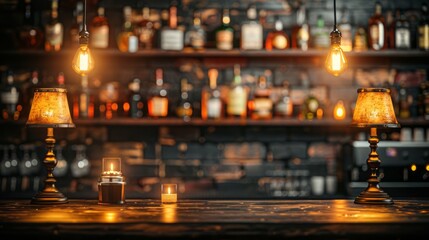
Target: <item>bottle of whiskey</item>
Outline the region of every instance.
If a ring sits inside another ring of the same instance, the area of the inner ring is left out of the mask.
[[[143,117],[143,109],[144,105],[143,102],[143,98],[141,94],[141,80],[138,78],[134,78],[129,84],[128,86],[130,94],[129,95],[129,108],[130,106],[129,112],[129,116],[132,118],[139,118]]]
[[[59,23],[58,14],[58,0],[52,0],[51,11],[51,15],[49,23],[45,26],[45,51],[51,52],[52,51],[60,51],[62,47],[63,43],[64,28],[62,23],[60,21]]]
[[[196,50],[201,50],[205,48],[206,40],[206,33],[204,29],[202,28],[201,23],[201,14],[197,12],[194,15],[193,24],[190,29],[186,32],[185,37],[185,45]]]
[[[419,49],[426,51],[429,51],[429,13],[427,4],[423,3],[421,7],[421,12],[418,29],[418,45]]]
[[[2,117],[3,119],[8,120],[17,120],[19,117],[19,111],[17,110],[17,106],[19,101],[20,93],[18,88],[14,81],[14,76],[12,71],[8,71],[6,79],[7,81],[1,92]]]
[[[233,50],[234,30],[231,26],[230,23],[229,9],[224,9],[223,11],[222,20],[222,24],[215,30],[216,38],[216,48],[220,50]]]
[[[382,6],[380,2],[376,2],[375,5],[375,10],[374,14],[370,17],[368,22],[369,44],[369,48],[372,50],[382,50],[387,48],[386,39],[386,25],[385,20],[382,14]]]
[[[181,92],[177,107],[176,108],[176,115],[186,121],[189,121],[192,116],[193,113],[193,109],[192,104],[189,98],[190,98],[189,93],[189,86],[188,82],[186,78],[182,78],[184,79],[181,79]]]
[[[306,10],[305,5],[301,5],[297,13],[297,20],[296,25],[293,26],[292,31],[291,42],[292,48],[297,49],[303,50],[304,51],[308,50],[310,41],[310,29],[306,16]]]
[[[148,105],[148,113],[150,117],[156,117],[154,118],[162,117],[166,117],[168,114],[168,103],[169,105],[168,97],[167,93],[168,94],[167,90],[164,85],[163,80],[163,70],[160,68],[158,68],[155,75],[156,79],[156,86],[151,88],[149,92]]]
[[[146,6],[142,8],[142,19],[139,23],[137,29],[137,33],[139,40],[139,48],[144,49],[151,49],[155,46],[154,45],[155,27],[153,22],[151,21],[150,16],[150,8]]]
[[[70,46],[73,48],[79,46],[79,34],[83,27],[83,3],[81,2],[77,2],[76,4],[76,8],[74,12],[75,19],[69,31],[70,36]]]
[[[133,31],[132,16],[132,8],[129,6],[125,6],[123,9],[123,15],[124,21],[122,27],[122,29],[117,38],[118,49],[122,52],[129,52],[130,46],[130,37],[134,35]]]
[[[318,100],[314,95],[310,94],[309,95],[304,102],[303,111],[303,115],[304,119],[311,120],[318,118],[318,116],[317,112],[319,108],[320,104]]]
[[[108,19],[105,15],[105,8],[103,7],[98,7],[97,12],[97,16],[94,17],[91,22],[90,28],[91,34],[90,41],[91,47],[95,48],[104,49],[108,48],[109,44],[109,24]]]
[[[254,92],[254,100],[253,98],[254,104],[253,110],[250,115],[252,119],[272,119],[273,102],[271,98],[271,90],[268,86],[266,77],[262,75],[260,77],[259,75],[257,86]]]
[[[312,31],[313,47],[316,49],[325,49],[329,48],[330,44],[330,38],[328,29],[325,27],[325,23],[324,19],[322,15],[318,15],[317,19],[317,23],[316,27],[312,29]]]
[[[342,14],[340,22],[338,25],[338,29],[340,30],[341,34],[341,48],[344,52],[348,52],[352,51],[352,26],[350,22],[350,11],[346,8],[342,9]]]
[[[183,50],[184,44],[184,33],[182,29],[178,27],[177,10],[177,6],[175,2],[173,2],[169,9],[169,25],[162,28],[160,33],[161,41],[160,45],[162,50],[172,50],[179,51]]]
[[[389,9],[386,14],[386,35],[387,33],[386,40],[387,48],[390,49],[395,49],[395,21],[393,13],[393,11]]]
[[[280,117],[291,117],[293,114],[293,104],[292,100],[290,96],[290,85],[288,81],[283,81],[283,86],[281,90],[280,98],[279,99],[275,105],[274,112],[275,110],[275,116]]]
[[[411,36],[410,23],[408,22],[404,13],[398,10],[397,13],[397,18],[395,24],[395,48],[398,49],[410,49],[411,47]]]
[[[353,42],[353,50],[358,52],[361,51],[365,51],[368,49],[367,42],[367,37],[366,30],[363,26],[359,26],[356,31],[355,36]]]
[[[43,40],[43,33],[39,26],[39,16],[33,11],[32,0],[25,0],[24,24],[19,31],[19,36],[21,48],[28,49],[38,49],[42,46]]]
[[[224,106],[221,97],[221,92],[217,86],[218,70],[216,69],[210,69],[208,72],[209,82],[209,86],[204,89],[202,93],[202,105],[201,107],[202,111],[201,115],[203,119],[218,119],[222,118],[224,110],[223,111]]]
[[[234,78],[231,86],[230,87],[228,94],[227,113],[229,117],[246,118],[247,114],[247,102],[248,94],[246,89],[243,85],[241,75],[240,69],[240,65],[236,64],[234,67]]]
[[[289,48],[290,42],[289,43],[289,38],[285,31],[283,29],[283,24],[281,20],[277,17],[275,21],[275,25],[274,30],[268,33],[266,39],[265,45],[265,49],[268,51],[275,50],[283,50]]]
[[[410,104],[411,106],[410,99],[412,102],[412,96],[410,95],[408,95],[407,90],[404,85],[405,84],[401,84],[399,91],[399,117],[405,119],[410,117]]]
[[[251,4],[247,10],[247,21],[244,22],[241,27],[241,37],[240,48],[243,50],[259,50],[263,48],[263,30],[262,26],[257,20],[258,16],[256,6]]]

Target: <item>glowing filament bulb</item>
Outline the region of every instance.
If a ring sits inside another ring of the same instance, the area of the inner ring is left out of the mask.
[[[81,44],[78,49],[73,59],[72,63],[72,67],[75,72],[81,75],[85,75],[89,73],[94,67],[94,61],[92,56],[90,50],[86,44]]]
[[[331,46],[327,57],[325,63],[325,67],[327,71],[335,76],[337,76],[341,73],[346,69],[348,64],[342,49],[341,48],[340,43],[341,45],[341,34],[337,29],[330,33],[331,41]]]
[[[346,116],[346,112],[343,101],[339,100],[341,101],[338,101],[334,108],[334,119],[339,120],[343,120]]]

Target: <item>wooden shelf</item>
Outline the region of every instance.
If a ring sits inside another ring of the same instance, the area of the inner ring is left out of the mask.
[[[215,126],[231,127],[238,126],[244,126],[287,127],[351,127],[351,119],[347,119],[342,121],[338,121],[333,119],[309,120],[302,120],[294,118],[275,118],[268,120],[238,119],[233,119],[205,120],[197,118],[193,118],[188,121],[179,118],[175,118],[161,118],[157,119],[147,118],[141,118],[137,119],[131,118],[115,118],[110,120],[97,118],[98,119],[77,119],[73,120],[77,127],[92,126],[200,126],[204,127]],[[419,126],[424,127],[429,127],[429,121],[422,118],[418,118],[414,119],[400,119],[398,120],[402,127],[415,127]],[[25,125],[25,120],[20,120],[18,121],[0,121],[0,125]]]

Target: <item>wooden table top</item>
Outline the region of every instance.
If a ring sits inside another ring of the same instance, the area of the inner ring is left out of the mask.
[[[248,239],[295,237],[340,239],[359,239],[370,236],[379,239],[418,236],[426,234],[429,227],[429,200],[398,200],[392,205],[355,205],[352,200],[204,200],[181,200],[176,204],[161,204],[159,200],[136,200],[130,199],[123,205],[99,205],[96,200],[70,200],[68,204],[50,206],[42,205],[32,205],[29,201],[19,200],[0,200],[0,236],[46,237],[53,236],[74,239],[79,236],[108,239],[149,239],[154,238],[209,239],[236,239],[240,237]]]

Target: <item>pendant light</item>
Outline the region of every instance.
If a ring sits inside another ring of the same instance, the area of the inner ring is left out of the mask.
[[[335,76],[337,76],[344,71],[347,67],[347,61],[344,54],[343,50],[341,48],[341,32],[338,30],[336,22],[336,0],[334,0],[334,28],[333,30],[330,34],[331,44],[329,52],[325,62],[325,67],[328,72]]]
[[[88,45],[89,45],[89,33],[87,29],[86,20],[86,0],[84,2],[84,12],[83,25],[82,29],[79,34],[79,47],[74,56],[72,63],[72,67],[75,72],[83,76],[87,75],[94,67],[94,60]]]

